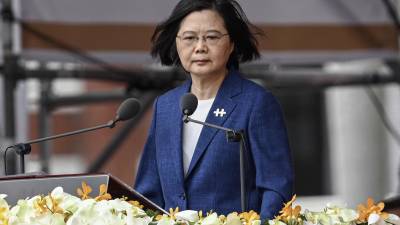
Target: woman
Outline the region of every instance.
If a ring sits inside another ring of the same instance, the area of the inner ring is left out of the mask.
[[[293,177],[290,155],[285,127],[280,108],[277,102],[270,92],[241,76],[238,72],[239,62],[245,62],[259,57],[256,40],[251,31],[252,26],[248,21],[239,4],[234,0],[181,0],[177,5],[168,19],[157,26],[152,39],[153,43],[152,55],[160,58],[162,65],[179,65],[190,75],[190,79],[181,86],[172,90],[161,96],[155,101],[153,119],[137,175],[135,189],[157,204],[166,209],[178,207],[182,210],[188,209],[208,211],[212,210],[225,215],[241,209],[240,192],[239,143],[227,143],[224,132],[191,123],[183,124],[179,103],[181,97],[190,91],[199,99],[199,105],[192,118],[237,130],[244,129],[247,140],[248,152],[246,166],[247,209],[258,211],[263,219],[272,218],[291,197]]]

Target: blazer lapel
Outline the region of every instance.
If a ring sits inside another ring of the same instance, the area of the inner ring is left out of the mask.
[[[207,116],[206,121],[208,123],[217,125],[222,126],[236,106],[236,103],[231,98],[241,92],[241,84],[239,75],[232,71],[226,78],[222,84],[219,90],[212,106]],[[194,168],[212,140],[216,134],[220,130],[213,128],[204,126],[202,130],[197,144],[191,161],[189,167],[187,174],[185,178],[189,177]]]
[[[171,131],[172,147],[171,159],[175,159],[174,162],[177,182],[183,187],[184,181],[183,158],[182,153],[183,155],[182,148],[182,137],[183,115],[180,108],[180,98],[186,93],[190,90],[191,81],[189,79],[183,84],[177,93],[176,97],[174,101],[174,107],[171,107],[171,112],[173,113],[170,118],[172,119]]]

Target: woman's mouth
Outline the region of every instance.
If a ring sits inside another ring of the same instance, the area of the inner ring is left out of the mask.
[[[193,63],[200,65],[201,65],[205,64],[209,62],[209,60],[193,60]]]

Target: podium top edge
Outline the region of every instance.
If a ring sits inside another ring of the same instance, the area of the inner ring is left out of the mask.
[[[94,176],[106,176],[115,178],[109,173],[87,173],[67,174],[48,174],[40,172],[36,173],[35,171],[35,173],[31,173],[21,174],[14,175],[0,176],[0,182],[3,181],[9,180],[28,179],[47,178],[54,178],[71,177],[75,177]]]

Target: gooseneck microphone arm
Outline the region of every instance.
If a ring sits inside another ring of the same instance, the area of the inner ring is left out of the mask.
[[[235,133],[235,131],[231,129],[219,126],[205,122],[200,121],[190,118],[189,115],[184,115],[183,118],[183,122],[188,123],[188,122],[192,122],[206,126],[218,129],[223,130],[227,132],[231,132]]]
[[[113,128],[115,125],[116,121],[112,120],[106,124],[95,126],[96,127],[87,128],[75,131],[69,132],[64,133],[56,135],[43,138],[41,138],[22,143],[16,145],[25,144],[33,144],[46,141],[60,138],[74,135],[87,132],[96,130],[104,128]]]
[[[108,123],[92,127],[64,133],[52,136],[31,140],[24,143],[17,144],[7,147],[4,153],[5,171],[5,175],[7,175],[6,157],[7,151],[12,147],[20,157],[20,173],[25,173],[25,164],[24,155],[31,153],[31,144],[33,144],[46,141],[60,138],[74,135],[104,128],[111,128],[115,127],[115,124],[120,121],[124,121],[133,118],[140,110],[140,105],[139,101],[133,98],[129,98],[124,101],[119,107],[114,120],[110,120]]]
[[[113,128],[115,125],[116,121],[111,120],[113,121],[110,121],[106,124],[100,125],[93,127],[65,133],[60,134],[43,138],[36,139],[23,143],[19,143],[9,147],[4,154],[4,162],[6,162],[6,153],[9,148],[14,148],[15,152],[20,156],[20,173],[24,173],[25,171],[25,155],[30,153],[31,151],[31,146],[29,145],[33,144],[56,139],[74,135],[87,132],[96,130],[108,127],[109,128]],[[6,163],[5,166],[5,175],[7,175]]]

